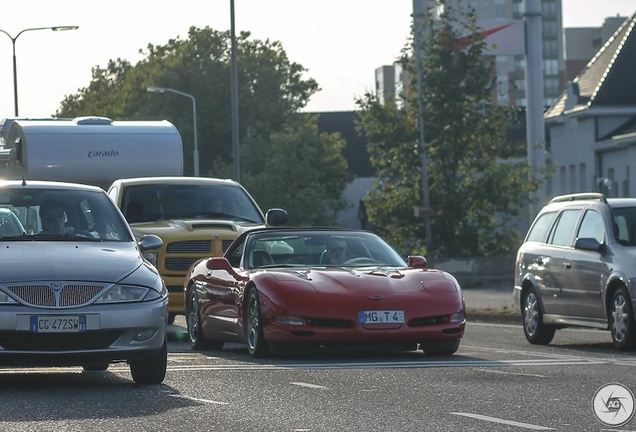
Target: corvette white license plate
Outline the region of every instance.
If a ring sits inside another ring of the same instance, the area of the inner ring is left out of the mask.
[[[86,316],[30,316],[30,328],[31,332],[43,333],[48,332],[54,333],[63,332],[82,332],[86,331]]]
[[[404,323],[404,311],[396,311],[384,310],[382,311],[359,311],[359,320],[361,324],[371,324],[394,323]]]

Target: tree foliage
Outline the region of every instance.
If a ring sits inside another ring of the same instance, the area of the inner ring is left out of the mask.
[[[370,220],[380,232],[406,252],[427,250],[439,257],[457,257],[508,254],[518,247],[519,233],[515,223],[522,214],[529,190],[537,186],[528,182],[527,164],[524,158],[525,144],[509,140],[506,133],[517,125],[518,112],[514,108],[495,106],[492,96],[495,82],[492,58],[484,55],[485,43],[483,39],[465,36],[478,33],[474,12],[460,13],[447,6],[438,17],[430,9],[425,22],[421,46],[422,98],[430,205],[441,210],[441,215],[432,218],[432,239],[425,239],[424,221],[414,216],[414,206],[423,204],[422,179],[422,148],[418,144],[418,119],[417,66],[413,60],[414,38],[405,50],[401,63],[413,81],[404,94],[406,108],[399,108],[392,104],[381,105],[373,95],[368,94],[356,102],[361,109],[358,128],[369,140],[369,151],[379,179],[365,201]]]
[[[316,119],[298,113],[320,88],[313,79],[302,78],[307,69],[288,58],[280,42],[252,40],[249,32],[242,32],[237,38],[238,92],[241,182],[264,209],[276,205],[289,209],[291,222],[332,224],[336,222],[335,212],[345,205],[340,199],[348,176],[346,163],[340,152],[345,142],[337,135],[319,135]],[[192,95],[196,100],[197,134],[201,175],[213,177],[232,177],[233,155],[231,105],[231,34],[207,28],[190,27],[187,39],[175,38],[160,46],[149,44],[145,50],[139,50],[144,58],[134,66],[124,59],[110,60],[105,68],[93,67],[91,84],[64,98],[55,116],[62,117],[97,115],[109,117],[114,120],[167,119],[178,128],[184,143],[185,173],[193,173],[194,128],[192,100],[182,95],[168,92],[161,94],[147,92],[147,87],[166,87]]]

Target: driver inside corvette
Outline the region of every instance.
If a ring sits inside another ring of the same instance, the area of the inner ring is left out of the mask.
[[[333,264],[341,264],[348,260],[352,258],[345,241],[340,239],[333,239],[328,243],[325,255],[328,259],[328,263]]]

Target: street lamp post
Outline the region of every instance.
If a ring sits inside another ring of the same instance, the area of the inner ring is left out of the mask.
[[[16,41],[20,35],[28,31],[43,30],[63,31],[70,30],[75,30],[79,28],[79,26],[57,26],[53,27],[47,27],[29,28],[21,30],[14,38],[9,33],[4,30],[0,29],[0,31],[6,35],[10,38],[12,42],[13,56],[13,71],[14,93],[14,101],[15,117],[18,117],[18,98],[17,75],[17,71],[16,54],[15,47]]]
[[[196,101],[194,97],[190,94],[176,90],[171,88],[155,87],[148,87],[146,91],[160,93],[170,92],[178,94],[189,98],[192,100],[193,114],[194,143],[194,150],[193,154],[194,164],[194,176],[197,177],[199,176],[199,158],[197,138],[197,124],[196,105]]]
[[[240,182],[240,162],[239,139],[239,123],[238,100],[238,88],[237,65],[237,50],[235,32],[235,23],[234,0],[230,0],[231,16],[231,83],[232,135],[233,157],[234,179],[235,181]]]

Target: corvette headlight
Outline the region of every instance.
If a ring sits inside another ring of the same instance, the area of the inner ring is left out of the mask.
[[[464,314],[460,312],[461,313],[456,313],[452,315],[451,316],[450,322],[453,323],[460,323],[464,321],[465,321],[465,316]]]
[[[156,252],[144,252],[142,256],[154,266],[157,267],[158,255],[158,253]]]
[[[97,299],[96,303],[112,303],[131,302],[135,302],[152,299],[152,293],[156,293],[156,298],[160,298],[160,294],[153,290],[146,288],[133,286],[119,285],[115,285],[101,296]]]

